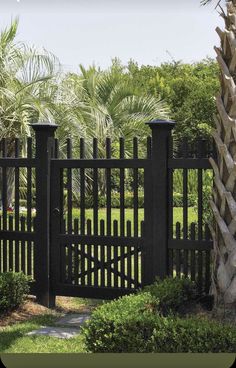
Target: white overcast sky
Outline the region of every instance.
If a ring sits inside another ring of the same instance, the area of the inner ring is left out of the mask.
[[[0,0],[0,28],[4,28],[14,17],[18,16],[20,21],[17,39],[40,47],[42,46],[56,55],[64,66],[65,70],[77,70],[79,63],[87,66],[93,63],[104,68],[110,65],[111,58],[118,57],[125,63],[132,58],[140,64],[158,65],[162,62],[171,61],[170,53],[175,60],[182,60],[186,62],[192,62],[200,60],[207,56],[215,57],[213,46],[219,44],[218,36],[215,31],[216,25],[223,26],[223,20],[214,8],[217,0],[210,6],[200,6],[200,0]]]

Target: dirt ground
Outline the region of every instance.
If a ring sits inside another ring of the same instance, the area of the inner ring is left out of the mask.
[[[22,306],[15,310],[7,313],[0,316],[0,327],[11,325],[15,323],[25,321],[32,317],[37,316],[44,314],[48,314],[57,315],[68,313],[85,313],[91,311],[96,305],[96,301],[87,301],[83,303],[83,299],[80,301],[75,302],[75,298],[65,297],[56,297],[56,308],[52,309],[47,308],[36,303],[36,300],[34,296],[29,296],[26,301]]]

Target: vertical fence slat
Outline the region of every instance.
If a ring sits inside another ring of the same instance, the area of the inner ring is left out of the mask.
[[[20,185],[19,174],[19,169],[17,166],[15,169],[15,209],[14,207],[15,215],[15,231],[19,231],[19,215],[20,211],[19,206],[19,189]],[[20,245],[18,240],[16,240],[15,243],[15,268],[16,272],[19,272],[19,254],[20,256],[19,247]],[[16,138],[15,141],[15,156],[16,158],[19,157],[19,139]]]
[[[120,235],[123,236],[124,236],[125,222],[125,172],[124,168],[121,168],[120,171]],[[123,159],[124,157],[124,142],[125,142],[123,137],[121,137],[119,141],[120,146],[120,150],[119,155],[120,159]]]
[[[33,244],[32,261],[31,259],[32,264],[31,262],[32,267],[31,274],[33,279],[35,280],[36,278],[36,273],[35,268],[36,270],[36,259],[35,252],[36,254],[35,249],[35,243],[36,242],[30,244],[32,248],[32,244]],[[36,229],[36,217],[33,217],[32,222],[32,227],[34,233]]]
[[[118,288],[118,246],[113,246],[113,250],[114,264],[113,262],[114,266],[113,268],[114,270],[114,287]],[[119,221],[115,220],[113,222],[113,235],[116,237],[118,237],[118,222]]]
[[[106,211],[107,231],[107,235],[111,235],[111,169],[107,167],[106,172],[106,192],[107,204]],[[108,264],[107,275],[107,286],[111,287],[111,247],[107,247],[107,260]],[[106,138],[106,158],[109,159],[111,158],[111,142],[110,138]]]
[[[191,268],[191,280],[195,281],[196,277],[196,263],[195,250],[191,250],[191,258],[190,262]],[[195,223],[191,223],[190,232],[190,239],[192,240],[196,240],[196,225]]]
[[[98,235],[98,170],[99,169],[95,168],[93,170],[93,231],[94,235]],[[97,138],[94,138],[93,141],[93,159],[97,159],[98,155],[98,143]]]
[[[138,282],[140,286],[142,286],[144,285],[145,275],[145,267],[143,267],[143,251],[139,249],[139,263],[138,268],[139,266],[138,275]],[[141,221],[141,238],[144,239],[145,239],[145,220]]]
[[[211,252],[210,250],[206,250],[205,268],[205,293],[207,294],[209,293],[210,285],[210,280],[211,272],[210,268],[211,262]],[[207,242],[210,238],[210,233],[208,225],[206,223],[205,228],[205,238]]]
[[[151,159],[152,153],[152,138],[153,137],[149,136],[147,138],[147,159]]]
[[[134,230],[134,236],[137,237],[138,235],[138,170],[139,169],[135,168],[133,170],[133,212]],[[133,140],[133,158],[136,159],[138,158],[138,142],[137,137],[134,137]]]
[[[133,210],[134,218],[134,237],[138,237],[138,229],[139,215],[138,194],[138,184],[139,186],[138,177],[138,170],[136,167],[133,171],[133,186],[134,206]],[[138,286],[138,247],[134,247],[133,267],[134,281],[134,285],[136,289]],[[133,142],[133,157],[134,159],[138,159],[138,141],[137,137],[134,137]]]
[[[203,230],[203,176],[203,169],[198,169],[198,239],[201,240],[202,240]],[[204,141],[198,141],[197,152],[197,156],[200,158],[204,157],[205,145]]]
[[[65,244],[60,244],[60,264],[61,268],[60,275],[60,282],[64,284],[67,280],[67,273],[66,268],[67,264],[66,260],[67,250],[67,245]],[[65,219],[62,219],[61,222],[61,232],[64,233],[65,233],[66,229],[66,224]]]
[[[71,234],[72,232],[72,170],[71,168],[67,168],[67,181],[66,185],[67,191],[67,230],[68,234]],[[66,143],[67,147],[67,158],[70,159],[72,158],[72,144],[71,139],[68,138]]]
[[[8,202],[7,193],[7,177],[8,171],[6,167],[3,167],[2,170],[2,223],[3,227],[2,228],[3,230],[7,230],[7,200]],[[7,271],[7,241],[3,239],[2,245],[3,249],[2,254],[3,259],[2,266],[3,266],[2,271],[5,272]],[[3,138],[2,141],[2,156],[3,158],[7,157],[7,143],[5,138]]]
[[[68,234],[72,234],[72,170],[71,168],[67,168],[67,181],[66,185],[67,191],[67,232]],[[68,275],[67,279],[68,283],[72,283],[72,261],[73,255],[72,257],[73,249],[73,245],[69,243],[67,248],[68,250],[67,258],[68,268]],[[70,159],[72,158],[72,143],[70,138],[68,138],[66,142],[67,154],[67,158]]]
[[[55,158],[59,158],[59,142],[57,138],[56,137],[54,141],[55,143]]]
[[[26,256],[25,251],[25,241],[21,241],[21,270],[24,274],[26,271],[26,269],[25,254]],[[25,232],[26,228],[26,218],[23,216],[21,216],[20,219],[20,230],[23,232]]]
[[[92,250],[92,246],[91,244],[87,244],[86,248],[87,256],[87,273],[88,271],[87,284],[89,286],[91,286],[92,282],[91,271],[92,266],[91,262]],[[92,233],[92,224],[90,219],[87,219],[87,235],[91,235]]]
[[[168,190],[169,196],[169,200],[168,207],[169,205],[168,212],[169,216],[168,217],[168,225],[169,239],[173,239],[173,169],[168,168],[168,178],[169,186]],[[168,254],[168,274],[169,276],[173,276],[173,263],[174,251],[171,249],[169,249]],[[173,158],[173,137],[171,137],[169,141],[169,158]]]
[[[101,253],[100,257],[101,261],[101,282],[100,280],[101,287],[104,287],[105,285],[105,271],[104,267],[105,259],[105,249],[104,245],[101,245],[100,248]],[[105,223],[103,219],[101,220],[100,221],[100,235],[103,236],[104,236],[105,232]]]
[[[176,255],[176,274],[179,278],[180,275],[181,269],[181,250],[177,249],[175,253]],[[176,239],[179,240],[181,236],[180,237],[181,229],[181,225],[178,221],[176,224]]]
[[[183,169],[183,238],[184,240],[188,239],[188,169]],[[183,253],[183,272],[184,276],[187,276],[188,268],[188,250],[184,250]],[[188,144],[186,139],[184,139],[183,144],[183,157],[187,159],[188,155],[188,148],[189,150]]]
[[[73,276],[75,285],[78,285],[78,281],[79,267],[79,259],[78,244],[75,244],[74,247],[74,257],[73,266],[74,264],[73,271]],[[76,218],[74,220],[74,234],[78,234],[79,232],[79,220],[80,219]]]
[[[98,235],[98,169],[94,167],[93,172],[93,233],[94,235]],[[94,245],[94,286],[98,288],[98,245]],[[97,159],[98,155],[98,143],[97,138],[93,138],[93,160]]]
[[[11,239],[9,242],[9,271],[13,271],[14,270],[13,265],[14,267],[13,256],[13,242]],[[11,214],[9,217],[9,231],[13,232],[13,217]]]
[[[85,169],[81,167],[80,172],[80,234],[83,235],[85,234]],[[81,285],[85,285],[85,245],[83,241],[80,246],[81,248]],[[85,143],[83,138],[80,138],[80,159],[84,159],[85,155]]]
[[[26,195],[27,207],[27,231],[30,232],[32,231],[32,169],[31,167],[27,167],[27,191]],[[27,275],[31,275],[32,273],[32,250],[31,241],[27,241]],[[31,159],[32,157],[32,139],[28,137],[27,142],[27,158]]]
[[[81,167],[80,172],[80,214],[80,219],[81,223],[80,225],[81,229],[80,230],[82,235],[86,234],[85,233],[85,169]],[[84,159],[85,155],[85,145],[84,140],[82,137],[80,140],[80,159]]]
[[[203,169],[198,169],[198,240],[202,240],[203,236]],[[199,291],[202,291],[203,283],[203,255],[202,251],[198,251],[198,281]],[[197,157],[201,158],[204,157],[205,147],[205,143],[202,139],[197,142]]]
[[[142,229],[142,233],[145,240],[144,244],[144,248],[142,252],[141,258],[142,280],[142,286],[152,284],[153,280],[153,243],[152,239],[153,229],[153,222],[152,224],[153,217],[151,209],[153,204],[152,201],[152,180],[150,180],[151,171],[151,139],[152,138],[148,137],[147,146],[148,144],[148,151],[147,149],[148,159],[150,164],[148,168],[147,166],[144,171],[144,223]]]
[[[125,169],[121,167],[120,172],[120,235],[123,236],[125,235]],[[125,271],[124,264],[125,263],[124,256],[124,249],[123,245],[120,249],[120,255],[121,259],[120,261],[121,269],[120,267],[121,275],[121,287],[124,288],[125,286],[125,282],[124,275]],[[119,142],[120,144],[120,154],[119,156],[122,160],[125,156],[124,152],[125,146],[125,141],[123,137],[121,137]]]
[[[128,243],[127,250],[127,275],[128,283],[127,287],[130,288],[132,287],[132,280],[131,282],[132,274],[132,260],[131,247]],[[131,221],[128,220],[126,223],[127,233],[127,237],[131,237],[131,225],[132,227]]]

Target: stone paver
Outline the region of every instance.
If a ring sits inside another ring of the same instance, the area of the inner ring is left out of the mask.
[[[47,336],[59,338],[64,339],[72,338],[79,334],[79,329],[77,328],[71,328],[53,327],[43,327],[39,329],[32,331],[26,334],[30,336],[35,335]]]
[[[90,318],[90,315],[88,314],[67,314],[56,322],[56,325],[64,326],[79,327],[84,324],[84,322]]]
[[[84,322],[90,318],[90,314],[67,314],[54,323],[58,326],[54,327],[42,326],[41,328],[27,333],[28,336],[37,335],[54,337],[64,339],[66,339],[74,337],[80,333],[80,328],[84,323]]]

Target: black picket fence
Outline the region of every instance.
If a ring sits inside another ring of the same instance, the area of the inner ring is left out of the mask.
[[[0,174],[0,190],[2,201],[2,209],[0,219],[0,272],[13,271],[22,271],[32,278],[31,292],[35,294],[41,303],[48,306],[54,305],[55,295],[80,296],[98,298],[112,298],[132,292],[154,281],[155,277],[176,276],[188,276],[197,281],[200,292],[207,293],[209,289],[211,269],[210,253],[213,246],[204,217],[204,172],[211,169],[207,158],[214,153],[208,143],[201,141],[193,147],[184,142],[180,145],[173,144],[171,136],[172,122],[154,121],[148,123],[152,131],[152,137],[148,137],[145,145],[135,137],[132,142],[132,158],[126,154],[126,141],[121,137],[114,147],[110,138],[103,142],[96,140],[86,143],[82,138],[75,144],[79,157],[73,158],[73,146],[70,138],[62,148],[54,135],[57,126],[50,124],[34,124],[35,139],[28,138],[26,146],[18,139],[3,139],[1,143]],[[179,171],[182,182],[182,206],[177,210],[173,208],[174,178],[174,171]],[[189,174],[194,172],[197,178],[196,193],[195,218],[192,222],[193,208],[189,206]]]

